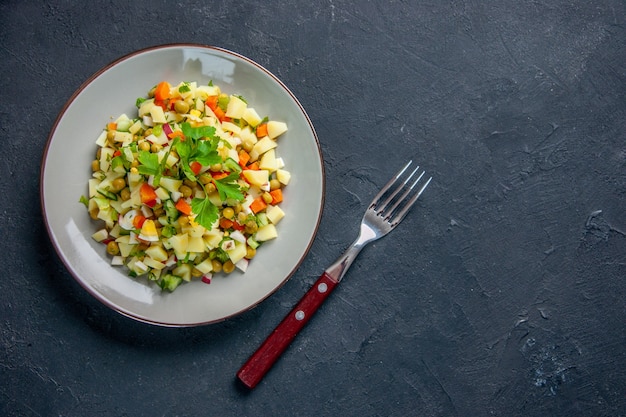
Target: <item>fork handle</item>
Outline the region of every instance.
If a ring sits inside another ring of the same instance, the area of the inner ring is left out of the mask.
[[[338,283],[325,271],[286,317],[280,323],[258,349],[238,371],[237,376],[250,390],[255,387],[293,340],[329,295]]]

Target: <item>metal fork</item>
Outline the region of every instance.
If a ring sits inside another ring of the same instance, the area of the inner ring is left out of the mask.
[[[325,271],[291,311],[275,329],[259,348],[238,371],[237,376],[244,385],[251,389],[255,387],[284,351],[341,280],[362,249],[369,243],[386,235],[401,222],[431,181],[431,177],[424,181],[420,187],[416,188],[426,174],[424,170],[414,179],[419,170],[419,166],[407,173],[413,161],[409,161],[380,191],[370,204],[365,213],[361,222],[359,236],[339,258],[329,267]]]

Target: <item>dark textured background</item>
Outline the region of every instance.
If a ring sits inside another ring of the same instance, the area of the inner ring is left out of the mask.
[[[410,416],[626,416],[626,83],[626,5],[622,0],[584,1],[345,1],[174,1],[50,2],[0,1],[0,211],[2,219],[0,301],[0,414],[10,416]],[[305,106],[319,134],[327,174],[326,205],[318,236],[303,266],[283,288],[253,311],[217,325],[187,329],[166,329],[133,322],[102,306],[77,285],[58,259],[46,234],[39,202],[39,168],[47,136],[66,99],[93,73],[116,58],[141,48],[175,41],[217,45],[248,56],[280,77]],[[366,201],[410,155],[435,176],[432,184],[404,224],[390,236],[367,248],[325,305],[254,392],[247,392],[235,384],[235,372],[324,269],[353,239]]]

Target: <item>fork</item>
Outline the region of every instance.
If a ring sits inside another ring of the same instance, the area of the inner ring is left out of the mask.
[[[412,180],[419,170],[419,165],[415,168],[402,179],[413,162],[409,161],[378,193],[365,211],[360,227],[359,236],[337,260],[327,268],[315,283],[236,374],[239,380],[250,389],[254,388],[268,371],[342,279],[353,262],[362,249],[369,243],[386,235],[400,223],[432,180],[431,176],[415,191],[415,187],[420,183],[425,174],[425,170],[421,172],[416,179]]]

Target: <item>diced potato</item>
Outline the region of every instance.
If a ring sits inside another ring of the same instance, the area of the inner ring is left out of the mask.
[[[129,128],[129,132],[133,134],[136,134],[142,127],[142,123],[138,120]]]
[[[99,230],[93,234],[92,233],[92,238],[97,242],[101,242],[108,237],[108,232],[106,229],[103,229]]]
[[[189,238],[189,242],[187,247],[187,251],[189,252],[200,253],[204,252],[206,248],[206,245],[201,235],[199,236],[190,236]]]
[[[278,236],[276,227],[274,226],[275,225],[270,223],[262,227],[260,227],[256,233],[256,240],[259,242],[267,241],[275,238]]]
[[[105,172],[109,170],[110,164],[110,162],[112,158],[113,153],[115,152],[114,149],[107,147],[102,147],[100,153],[100,169]]]
[[[150,115],[152,118],[153,122],[158,123],[167,123],[163,109],[159,106],[153,105],[150,109]]]
[[[266,209],[266,215],[269,221],[273,224],[277,224],[285,215],[284,211],[278,206],[273,205],[269,205]]]
[[[129,261],[128,267],[138,275],[142,275],[148,272],[149,268],[147,265],[140,260],[136,259],[135,259],[130,262]]]
[[[198,96],[204,100],[206,100],[207,97],[212,96],[216,96],[220,94],[221,92],[218,86],[208,86],[202,85],[197,87],[196,92]]]
[[[204,274],[208,274],[209,273],[213,270],[212,263],[211,259],[208,258],[203,261],[195,266],[196,270],[197,269]]]
[[[116,223],[114,227],[109,231],[109,235],[112,237],[117,239],[121,234],[121,227],[119,223]]]
[[[101,147],[102,147],[106,146],[107,140],[107,131],[105,130],[103,130],[98,137],[96,141],[96,144]]]
[[[250,126],[255,127],[260,123],[261,123],[262,119],[258,114],[254,108],[252,108],[248,107],[244,112],[242,116],[242,117]]]
[[[231,122],[226,121],[222,122],[222,128],[226,131],[231,132],[236,135],[239,135],[241,131],[241,128],[232,122]]]
[[[240,119],[242,118],[247,107],[247,104],[237,96],[231,95],[229,100],[225,114],[227,118],[228,117],[235,119]]]
[[[268,132],[268,136],[272,139],[274,139],[282,134],[288,130],[286,123],[282,122],[274,121],[268,121],[267,126]]]
[[[159,185],[171,193],[173,192],[177,192],[184,181],[176,179],[169,177],[162,177],[160,180]]]
[[[276,158],[274,149],[271,149],[263,154],[259,163],[259,167],[263,170],[269,171],[270,173],[276,171],[278,167],[277,159]]]
[[[186,255],[189,242],[189,236],[185,232],[181,234],[177,234],[170,237],[168,241],[174,251],[176,256],[181,259],[185,257]]]
[[[212,249],[217,248],[223,237],[223,233],[216,230],[211,230],[204,235],[203,238],[208,249]]]
[[[146,138],[149,142],[160,145],[165,145],[168,141],[168,137],[164,134],[159,135],[161,136],[156,136],[153,134],[149,134]]]
[[[120,250],[120,255],[124,257],[128,257],[132,251],[132,250],[137,246],[132,244],[126,243],[118,243],[118,246]]]
[[[100,182],[99,180],[93,178],[88,180],[89,199],[90,198],[98,195],[97,189]]]
[[[276,177],[281,184],[286,185],[290,182],[291,176],[291,175],[288,171],[280,169],[278,169],[276,173]]]
[[[115,131],[115,135],[113,140],[120,143],[127,144],[131,142],[132,142],[133,136],[131,133],[127,132]]]
[[[146,115],[149,115],[150,113],[151,108],[155,106],[154,103],[154,99],[148,99],[140,104],[140,106],[138,110],[138,115],[140,118]]]
[[[227,255],[228,254],[230,259],[233,263],[237,263],[240,260],[244,258],[247,252],[245,243],[236,242],[234,248],[230,250],[227,251]]]
[[[148,256],[147,256],[143,258],[143,263],[149,267],[153,269],[160,270],[165,268],[165,264],[158,261]]]
[[[250,184],[255,185],[261,187],[269,181],[269,172],[265,170],[243,170],[242,173],[244,177]]]
[[[162,187],[158,187],[155,191],[156,194],[158,198],[162,201],[164,201],[170,199],[170,195],[168,191],[164,188]]]
[[[191,280],[191,269],[192,269],[191,265],[186,263],[182,263],[182,264],[178,266],[172,270],[172,274],[181,278],[185,281],[187,281],[187,282]]]
[[[160,246],[154,245],[152,245],[145,251],[146,255],[147,255],[156,261],[160,262],[164,262],[168,259],[168,255],[166,251]]]
[[[261,139],[254,145],[253,150],[255,152],[260,156],[266,152],[271,149],[276,148],[277,144],[277,142],[273,140],[268,137],[264,137]]]
[[[121,114],[115,121],[115,123],[119,125],[119,124],[126,123],[130,120],[126,114]],[[119,129],[121,130],[123,130],[124,129]],[[119,128],[119,126],[117,127]]]
[[[190,238],[193,237],[201,237],[205,234],[206,230],[202,225],[198,224],[196,224],[188,223],[188,224],[183,227],[182,227],[181,231],[188,234]]]
[[[140,186],[143,181],[143,178],[141,174],[137,173],[129,172],[127,175],[128,184],[132,191],[133,188]]]

